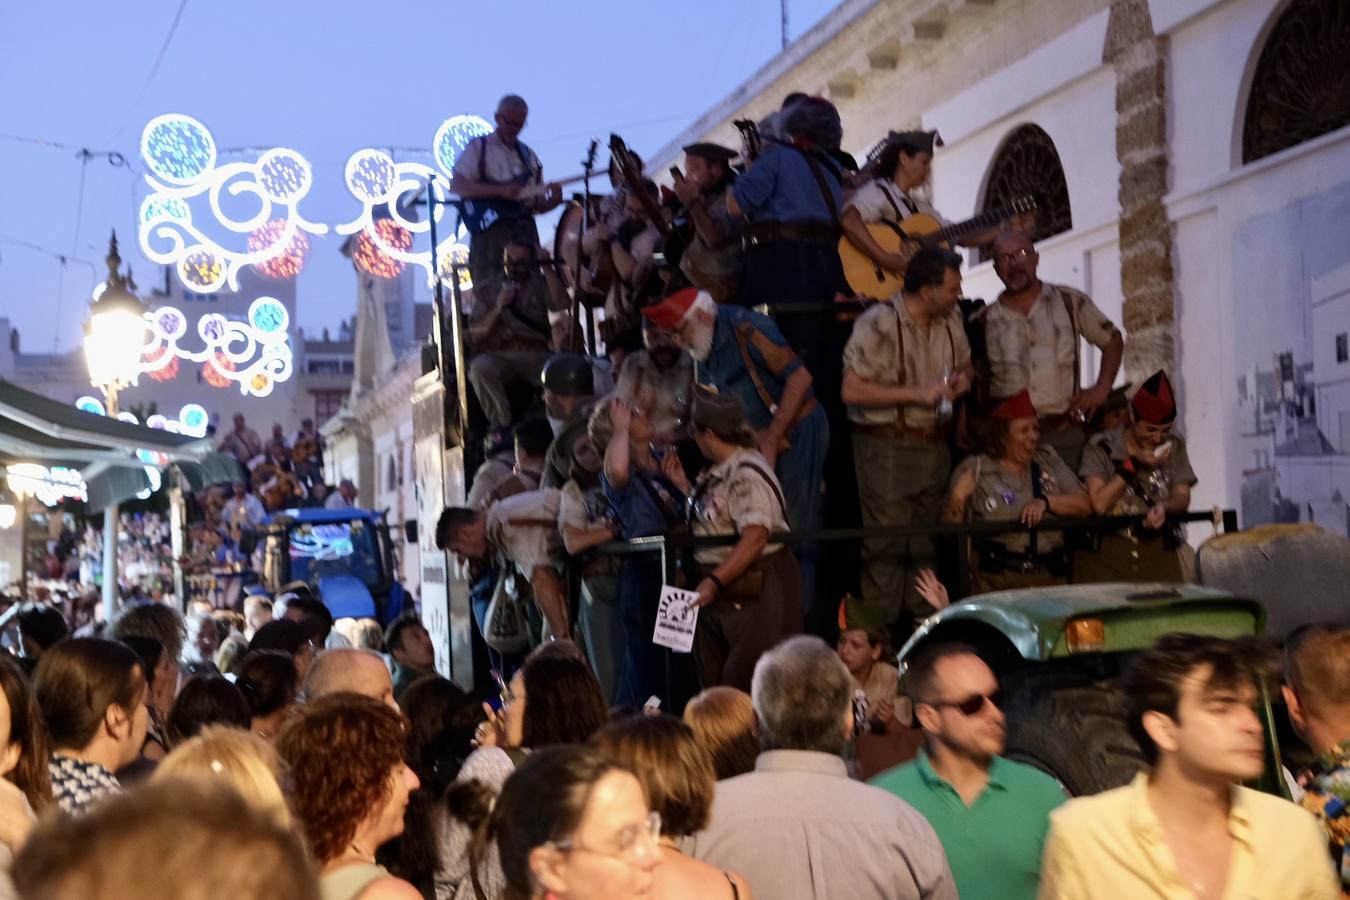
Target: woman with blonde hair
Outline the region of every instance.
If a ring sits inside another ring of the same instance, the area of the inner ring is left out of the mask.
[[[589,744],[623,768],[634,773],[642,785],[651,811],[659,816],[660,834],[658,844],[660,863],[654,872],[653,898],[724,897],[734,900],[748,900],[751,894],[743,877],[681,854],[677,841],[709,827],[715,784],[712,761],[689,727],[671,716],[633,716],[606,726],[593,736]]]
[[[151,782],[187,778],[220,779],[230,784],[254,807],[271,815],[279,825],[290,827],[290,814],[279,784],[280,762],[274,746],[246,729],[211,724],[202,728],[198,735],[177,746],[158,766]]]
[[[686,705],[683,716],[684,723],[691,728],[698,742],[708,753],[712,761],[717,780],[722,780],[753,771],[760,747],[753,730],[753,712],[751,696],[747,693],[734,688],[719,686],[706,689],[697,695]]]

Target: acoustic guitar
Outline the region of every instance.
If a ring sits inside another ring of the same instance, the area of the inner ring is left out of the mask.
[[[944,227],[933,216],[923,213],[912,215],[899,224],[887,220],[866,225],[873,239],[888,253],[914,252],[925,247],[947,246],[963,237],[997,225],[1013,215],[1035,211],[1035,198],[1024,196],[967,220]],[[838,249],[846,280],[855,293],[877,299],[888,299],[902,287],[903,274],[886,271],[845,235],[839,240]]]

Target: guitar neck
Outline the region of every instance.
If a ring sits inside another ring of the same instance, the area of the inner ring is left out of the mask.
[[[945,243],[952,243],[966,236],[1000,224],[1007,218],[1008,210],[1004,207],[1000,206],[967,220],[950,225],[923,236],[920,240],[924,245],[933,246]]]

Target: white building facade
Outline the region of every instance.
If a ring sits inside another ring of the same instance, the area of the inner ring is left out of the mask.
[[[932,200],[948,219],[963,220],[1022,191],[1038,195],[1042,278],[1083,288],[1128,334],[1124,379],[1135,382],[1164,367],[1179,385],[1182,431],[1200,477],[1193,507],[1238,507],[1244,526],[1272,520],[1315,521],[1345,533],[1350,479],[1350,113],[1344,58],[1329,55],[1350,24],[1341,0],[849,0],[653,157],[653,173],[679,162],[679,146],[700,139],[738,146],[732,120],[766,116],[793,90],[827,96],[839,107],[846,149],[861,157],[890,130],[937,129],[945,143],[935,155]],[[973,256],[964,276],[965,294],[993,301],[1001,287],[989,263]],[[1085,351],[1082,364],[1095,377],[1097,355]]]

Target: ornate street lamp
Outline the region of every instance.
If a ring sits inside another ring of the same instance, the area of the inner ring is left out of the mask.
[[[85,351],[92,385],[105,395],[107,415],[115,418],[118,413],[118,392],[133,383],[140,371],[142,350],[145,343],[145,307],[119,271],[121,263],[114,231],[110,239],[109,253],[106,259],[109,271],[104,290],[94,301],[86,328]],[[111,623],[118,606],[117,575],[119,515],[118,505],[114,503],[104,509],[104,549],[102,594],[105,619]]]

